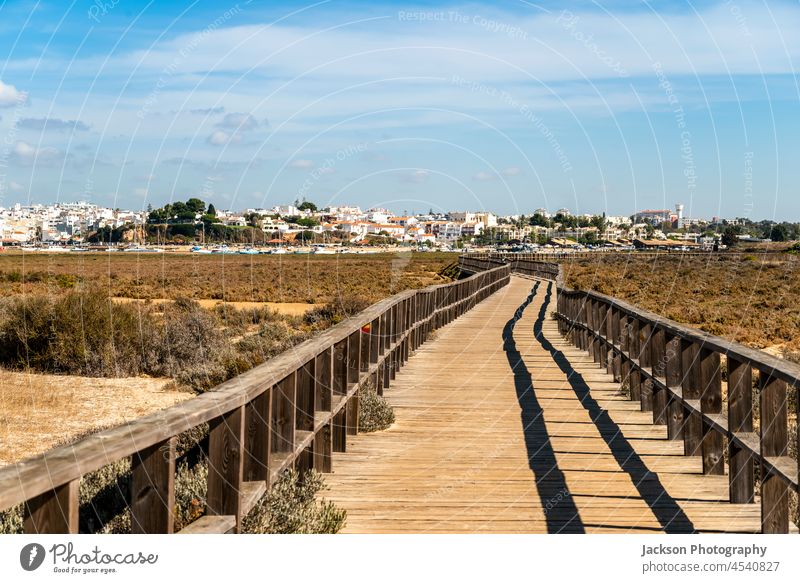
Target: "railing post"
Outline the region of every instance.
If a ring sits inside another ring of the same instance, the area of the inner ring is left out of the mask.
[[[589,318],[589,329],[593,332],[589,336],[589,354],[594,362],[600,362],[600,346],[597,340],[597,331],[600,327],[598,323],[597,301],[588,296],[584,296],[588,304]]]
[[[630,373],[631,369],[630,360],[629,331],[629,318],[627,314],[621,313],[619,320],[619,329],[620,355],[620,382],[628,386],[630,392]]]
[[[598,339],[600,343],[600,364],[601,368],[607,371],[609,366],[607,336],[606,332],[607,328],[607,322],[608,308],[606,304],[600,304],[599,309],[599,314]]]
[[[606,342],[606,373],[614,376],[615,352],[615,348],[614,343],[615,339],[614,334],[614,309],[610,304],[606,304],[606,311],[604,331]]]
[[[631,358],[637,360],[637,365],[633,365],[633,363],[629,363],[630,369],[629,383],[630,393],[630,397],[632,401],[641,401],[641,376],[638,364],[641,349],[640,346],[640,328],[641,322],[635,315],[630,321],[629,330],[629,353]]]
[[[684,400],[700,401],[701,396],[701,382],[698,375],[699,367],[699,347],[694,341],[682,339],[681,343],[683,376],[682,383],[682,395]],[[685,406],[684,415],[684,455],[702,455],[701,445],[702,441],[702,423],[700,418],[694,413],[690,407]]]
[[[737,444],[735,439],[736,434],[753,434],[753,398],[752,369],[749,363],[727,356],[728,378],[728,427],[734,438],[729,440],[729,490],[731,503],[752,503],[754,499],[754,465],[751,452]]]
[[[334,347],[329,346],[316,356],[315,371],[315,391],[316,403],[315,408],[319,411],[331,411],[333,399],[334,371]]]
[[[651,347],[651,370],[654,378],[657,378],[660,382],[665,382],[666,347],[665,340],[665,330],[660,326],[653,328]],[[666,391],[659,384],[654,383],[652,389],[653,396],[652,400],[653,404],[653,423],[659,425],[667,425],[667,398]]]
[[[332,391],[334,396],[339,396],[346,395],[347,389],[348,372],[347,367],[348,340],[344,339],[336,343],[333,348],[333,374]]]
[[[614,350],[613,355],[613,359],[611,363],[611,370],[614,382],[621,382],[621,366],[622,362],[621,353],[621,340],[620,327],[621,321],[620,310],[616,307],[612,307],[611,332],[610,340],[612,341]]]
[[[680,337],[669,334],[666,347],[666,357],[665,376],[667,388],[676,389],[681,388],[682,376],[681,341]],[[673,440],[683,440],[684,413],[684,408],[682,402],[673,396],[670,391],[667,398],[667,421],[668,439]]]
[[[135,453],[132,457],[130,508],[131,514],[131,534],[159,533],[164,534],[172,534],[174,530],[174,517],[175,495],[174,489],[175,475],[176,446],[177,438],[173,437]]]
[[[23,531],[27,534],[77,534],[79,522],[79,488],[80,480],[76,479],[28,500],[24,505]]]
[[[722,404],[720,356],[716,351],[703,347],[700,351],[700,372],[702,380],[701,409],[702,414],[720,414],[722,410]],[[723,436],[706,421],[703,422],[702,453],[704,474],[724,475]]]
[[[370,333],[369,342],[370,346],[369,365],[375,365],[379,362],[380,350],[380,336],[381,332],[380,327],[380,317],[373,320],[370,325]],[[379,394],[383,393],[382,381],[380,373],[380,368],[378,367],[373,376],[373,381],[374,387]]]
[[[256,397],[245,406],[245,428],[244,437],[245,441],[244,474],[244,481],[267,481],[271,478],[269,470],[271,447],[271,433],[270,429],[272,389],[268,389]]]
[[[349,393],[350,386],[359,382],[361,366],[360,364],[361,348],[361,331],[359,329],[350,334],[347,340],[348,345],[347,374],[347,385]],[[347,411],[347,433],[354,436],[358,433],[359,399],[358,390],[356,390],[353,395],[349,398],[346,405]]]
[[[242,493],[244,448],[244,405],[214,419],[210,422],[206,513],[210,515],[233,515],[236,520],[236,533],[240,530]],[[292,436],[294,431],[292,416]]]
[[[275,386],[272,390],[272,452],[288,453],[293,451],[295,442],[296,414],[296,382],[297,374],[293,372]]]
[[[328,473],[332,471],[332,428],[333,422],[329,421],[319,429],[314,438],[313,448],[314,458],[313,465],[315,470],[322,473]]]
[[[645,370],[651,366],[652,358],[651,360],[653,325],[649,322],[644,322],[640,324],[639,343],[640,348],[639,359],[640,369]],[[645,378],[640,383],[640,411],[647,412],[653,410],[653,383],[649,378]]]
[[[787,382],[759,371],[760,395],[760,451],[762,459],[788,456]],[[778,534],[789,533],[789,497],[788,484],[778,475],[768,471],[766,466],[762,462],[761,473],[761,511],[762,533]]]
[[[296,427],[298,430],[313,431],[314,427],[315,407],[316,402],[315,387],[315,369],[316,359],[312,358],[297,370],[297,402]]]

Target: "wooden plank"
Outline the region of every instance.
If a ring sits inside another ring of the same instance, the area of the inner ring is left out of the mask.
[[[271,435],[270,422],[272,415],[272,391],[263,393],[247,404],[245,408],[245,451],[243,475],[245,481],[265,481],[269,479],[269,473],[271,449]]]
[[[699,355],[700,359],[700,376],[702,381],[701,406],[701,412],[705,415],[719,415],[722,410],[722,392],[720,362],[720,355],[716,352],[701,346]],[[702,447],[703,469],[704,474],[724,475],[725,471],[723,449],[724,445],[722,433],[714,429],[706,420],[703,424]]]
[[[700,400],[702,392],[702,380],[699,374],[699,362],[700,346],[692,341],[681,340],[681,352],[683,377],[681,385],[682,395],[685,400]],[[702,422],[700,417],[692,412],[690,408],[684,407],[684,453],[691,456],[702,455]]]
[[[422,347],[386,393],[398,419],[395,426],[386,431],[347,437],[347,454],[335,453],[336,472],[326,477],[330,488],[325,496],[349,513],[345,532],[521,532],[574,531],[576,524],[586,532],[603,530],[619,532],[677,530],[756,532],[761,528],[759,507],[729,504],[727,477],[701,474],[701,459],[683,456],[683,444],[665,440],[666,427],[651,425],[651,416],[619,394],[619,385],[592,363],[590,356],[559,334],[559,322],[546,318],[539,323],[539,314],[548,314],[553,310],[544,304],[544,288],[524,311],[512,333],[519,356],[509,359],[510,345],[489,346],[481,342],[465,342],[463,338],[502,337],[505,325],[526,297],[532,283],[513,280],[509,286],[437,332],[436,340]],[[520,403],[514,379],[537,399],[538,408],[526,396]],[[569,523],[563,508],[576,507],[580,521]],[[550,486],[563,480],[567,492]],[[550,349],[559,352],[559,363],[552,360]],[[535,419],[547,420],[539,427],[530,424]],[[721,413],[713,423],[725,425]],[[702,410],[699,398],[690,405]],[[551,343],[546,349],[538,338]]]
[[[638,360],[641,368],[646,369],[651,366],[652,340],[653,329],[651,324],[647,322],[640,322],[640,332],[638,344],[640,348]],[[640,409],[644,412],[653,410],[653,384],[651,380],[645,377],[640,382]]]
[[[74,480],[68,483],[32,498],[25,503],[23,509],[23,529],[26,534],[78,534],[79,500],[79,480]]]
[[[262,481],[244,481],[241,486],[242,494],[242,516],[247,516],[267,491],[267,486],[266,481]]]
[[[318,472],[325,473],[330,473],[332,469],[333,441],[332,440],[332,421],[324,425],[316,434],[314,442],[314,467]]]
[[[335,415],[334,415],[332,423],[332,448],[334,452],[345,452],[347,449],[347,408],[345,407]]]
[[[679,337],[672,335],[667,335],[665,370],[665,381],[670,393],[667,398],[667,420],[668,440],[683,441],[684,408],[680,400],[674,397],[671,389],[680,389],[682,380],[682,374],[681,341]]]
[[[729,356],[727,360],[728,378],[728,426],[730,431],[734,433],[746,433],[751,434],[753,430],[752,370],[750,365]],[[755,495],[755,487],[754,466],[752,453],[731,438],[728,443],[729,453],[729,482],[730,502],[735,503],[753,503]]]
[[[313,441],[311,445],[304,449],[298,456],[296,462],[296,468],[300,476],[314,468],[314,458]]]
[[[222,516],[216,516],[204,515],[178,532],[178,534],[226,534],[235,532],[237,522],[236,517],[232,515]]]
[[[347,387],[358,382],[361,368],[360,364],[361,354],[361,333],[360,330],[353,333],[348,337],[347,360]]]
[[[651,344],[651,356],[650,358],[651,370],[654,377],[660,380],[664,379],[666,363],[666,332],[662,327],[658,327],[653,330]],[[659,383],[654,383],[652,391],[653,393],[653,423],[659,425],[667,425],[667,393]]]
[[[290,452],[294,450],[296,425],[296,374],[292,373],[276,385],[272,392],[272,434],[271,439],[273,452]]]
[[[147,448],[132,456],[130,508],[131,514],[131,534],[173,534],[174,528],[176,443],[178,438],[174,437]]]
[[[347,400],[347,433],[350,435],[357,435],[359,428],[359,391],[357,391]]]
[[[787,386],[784,380],[759,373],[760,393],[760,438],[761,454],[762,458],[788,456],[788,446]],[[767,467],[762,463],[761,503],[762,523],[762,533],[777,534],[787,533],[789,529],[789,498],[788,485],[779,475],[769,472]]]
[[[337,395],[346,394],[348,382],[348,369],[347,365],[348,353],[348,340],[344,339],[333,346],[333,395]]]
[[[315,370],[316,358],[310,360],[300,367],[297,372],[296,387],[297,396],[296,399],[297,404],[296,409],[296,428],[301,430],[310,431],[314,429],[314,415],[317,398],[315,394],[316,386],[315,380],[316,374]]]
[[[208,482],[206,508],[206,514],[216,516],[234,515],[237,519],[237,532],[242,509],[241,488],[243,480],[244,436],[244,406],[222,415],[211,421],[209,431]]]
[[[333,391],[333,377],[334,373],[333,364],[334,360],[333,355],[334,348],[330,347],[323,351],[316,357],[315,370],[315,390],[316,404],[315,409],[318,411],[330,411],[331,407]]]

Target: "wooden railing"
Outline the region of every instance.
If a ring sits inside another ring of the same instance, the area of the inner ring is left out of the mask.
[[[557,313],[560,332],[576,346],[586,351],[619,382],[629,385],[630,399],[640,402],[641,411],[652,411],[654,424],[666,425],[669,440],[683,440],[685,455],[701,456],[704,474],[724,475],[726,460],[726,441],[730,499],[731,503],[751,503],[755,501],[756,468],[759,474],[762,533],[785,533],[789,531],[789,489],[798,490],[798,462],[789,456],[789,440],[798,440],[797,434],[790,435],[788,413],[788,388],[800,388],[800,366],[748,347],[680,324],[603,294],[573,290],[560,286]],[[758,403],[754,403],[754,378]]]
[[[129,505],[133,533],[171,533],[174,529],[174,512],[177,435],[203,424],[209,423],[207,503],[205,515],[183,529],[183,533],[238,532],[242,520],[283,470],[293,465],[301,471],[312,468],[322,472],[332,471],[332,452],[345,452],[347,436],[358,433],[359,388],[371,381],[381,394],[410,355],[436,329],[453,320],[508,283],[511,268],[503,265],[460,281],[403,292],[379,302],[319,335],[200,396],[121,426],[94,434],[76,443],[48,451],[43,455],[0,469],[0,510],[23,504],[25,533],[78,533],[79,488],[81,476],[127,457],[132,457],[132,482]]]
[[[509,265],[514,273],[523,274],[544,279],[555,280],[559,274],[559,264],[553,263],[552,254],[514,254],[490,253],[488,254],[468,254],[459,256],[459,267],[463,273],[468,274],[478,273],[502,265]]]
[[[756,484],[760,484],[761,524],[763,533],[788,533],[790,523],[789,491],[798,491],[798,461],[789,456],[790,439],[800,446],[800,435],[790,432],[788,406],[792,403],[799,418],[797,391],[800,386],[800,366],[765,353],[675,322],[622,301],[596,292],[572,290],[564,285],[558,266],[554,264],[556,273],[557,288],[557,313],[560,333],[579,348],[587,351],[616,381],[628,386],[631,400],[640,402],[641,411],[652,411],[653,423],[666,426],[668,439],[683,441],[684,455],[701,456],[703,472],[710,475],[723,475],[728,464],[729,497],[730,503],[755,503]],[[513,270],[527,274],[543,271],[538,261],[516,257],[510,264]],[[469,266],[480,266],[482,258],[467,256]]]

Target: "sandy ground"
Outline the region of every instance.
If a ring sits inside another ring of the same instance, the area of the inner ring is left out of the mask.
[[[301,316],[310,310],[317,307],[321,307],[324,304],[281,302],[259,302],[233,301],[225,303],[239,310],[266,307],[270,308],[283,315],[296,316]],[[131,302],[147,302],[160,303],[173,302],[174,300],[166,298],[161,298],[150,300],[142,300],[134,298],[120,297],[113,297],[113,301],[122,303]],[[222,300],[206,299],[196,300],[202,308],[211,309],[222,303]]]
[[[167,407],[193,397],[191,393],[172,390],[168,387],[169,379],[137,378],[93,378],[12,372],[0,369],[0,466],[42,453],[58,444],[85,433],[116,425]]]

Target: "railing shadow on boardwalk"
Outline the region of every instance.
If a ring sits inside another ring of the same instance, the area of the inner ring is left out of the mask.
[[[542,408],[533,389],[531,374],[517,349],[513,334],[514,327],[533,298],[539,286],[538,282],[524,303],[518,307],[512,319],[507,322],[503,331],[504,351],[514,376],[514,383],[518,401],[521,409],[521,419],[530,468],[533,472],[537,489],[545,515],[548,533],[585,533],[585,528],[566,484],[565,476],[558,466],[545,423]]]
[[[578,400],[589,414],[593,422],[621,469],[628,474],[643,501],[647,504],[666,533],[695,533],[694,525],[674,498],[667,492],[656,473],[650,471],[643,460],[624,436],[620,427],[591,395],[590,389],[580,373],[575,370],[561,351],[555,349],[551,343],[543,334],[543,326],[552,293],[552,287],[548,283],[546,295],[534,326],[534,337],[551,356],[566,377]],[[533,294],[538,290],[539,285],[537,281]],[[530,296],[525,305],[532,300]]]

